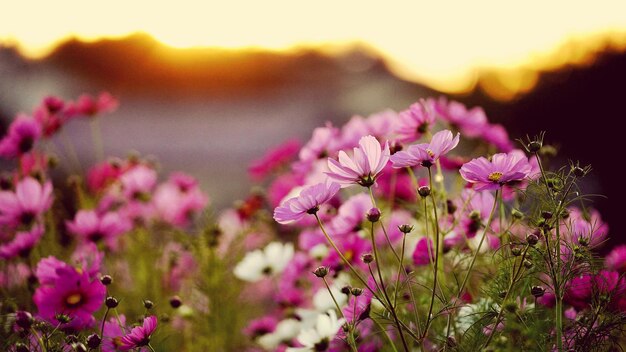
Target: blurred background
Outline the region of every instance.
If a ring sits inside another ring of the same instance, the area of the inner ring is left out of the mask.
[[[105,3],[69,0],[46,2],[26,0],[4,5],[0,17],[0,130],[4,131],[17,112],[28,113],[47,94],[73,100],[83,92],[94,94],[107,90],[121,100],[118,112],[100,119],[106,155],[125,156],[131,149],[158,158],[165,173],[178,169],[196,176],[218,209],[247,194],[251,185],[246,175],[246,165],[270,147],[294,136],[306,142],[314,128],[329,120],[340,126],[355,114],[366,115],[388,108],[401,110],[422,97],[445,95],[471,106],[482,105],[491,121],[504,124],[514,139],[547,130],[547,142],[560,147],[560,163],[574,159],[595,169],[585,185],[586,191],[607,195],[594,201],[611,228],[610,235],[614,243],[626,242],[625,224],[621,222],[622,199],[626,199],[621,164],[624,159],[624,102],[626,98],[626,4],[617,2],[528,1],[514,4],[498,1],[451,2],[391,1],[376,6],[356,1],[231,1],[215,3],[183,0],[173,2],[112,0]],[[72,123],[66,132],[77,150],[83,167],[94,162],[95,154],[89,124]]]

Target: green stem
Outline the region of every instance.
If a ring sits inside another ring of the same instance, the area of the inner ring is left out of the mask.
[[[433,189],[432,174],[430,166],[428,169],[429,177],[429,182],[431,190],[430,198],[432,202],[435,221],[435,251],[434,268],[433,287],[426,324],[422,337],[425,338],[428,333],[429,326],[433,319],[431,317],[435,299],[437,287],[438,279],[439,263],[439,259],[440,245],[439,247],[440,237],[437,210],[436,204],[434,198]],[[430,259],[430,249],[427,244],[427,251]]]
[[[484,229],[480,240],[477,248],[471,262],[467,272],[463,280],[458,292],[458,296],[460,297],[467,283],[478,255],[492,221],[495,211],[498,199],[498,195],[500,190],[496,190],[496,193],[494,199],[494,203],[491,210],[489,217]]]
[[[394,307],[397,307],[397,300],[398,290],[400,279],[401,272],[403,268],[403,259],[405,254],[405,250],[406,234],[403,234],[403,238],[401,250],[401,255],[397,273],[396,282],[394,293]],[[406,271],[405,274],[406,276]]]
[[[96,161],[102,161],[104,157],[104,146],[101,132],[99,124],[99,119],[95,118],[90,118],[90,124],[92,136],[92,140],[94,144],[94,147],[96,155]]]
[[[344,314],[329,286],[328,282],[326,281],[325,277],[322,277],[322,279],[340,315],[346,322],[347,324],[347,319],[346,319]],[[351,348],[352,352],[358,352],[358,350],[355,343],[353,335],[352,329],[351,327],[348,333],[348,343]],[[356,296],[355,298],[355,303],[356,301]]]

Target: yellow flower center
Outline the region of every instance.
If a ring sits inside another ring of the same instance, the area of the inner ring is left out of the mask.
[[[66,301],[67,305],[72,306],[74,306],[81,302],[82,298],[82,297],[80,293],[74,293],[66,298]]]
[[[492,181],[493,182],[497,182],[500,180],[503,175],[501,172],[494,172],[488,175],[488,180]]]

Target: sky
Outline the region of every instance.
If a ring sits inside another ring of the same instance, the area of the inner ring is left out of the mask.
[[[486,67],[501,71],[503,89],[521,89],[534,83],[535,72],[571,63],[578,64],[589,61],[589,55],[608,45],[619,50],[626,50],[626,1],[496,1],[355,1],[351,0],[331,1],[268,0],[260,1],[199,1],[111,0],[104,2],[87,0],[21,1],[0,0],[0,43],[16,46],[26,55],[34,58],[45,56],[60,42],[73,37],[88,41],[104,38],[123,37],[136,32],[148,33],[162,43],[177,48],[203,47],[242,48],[258,48],[281,51],[315,47],[332,52],[344,50],[349,44],[358,43],[384,56],[395,73],[404,78],[425,83],[436,89],[453,92],[471,89],[480,70]],[[515,73],[520,66],[523,74]]]

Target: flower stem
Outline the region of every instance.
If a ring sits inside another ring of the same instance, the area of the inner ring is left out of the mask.
[[[431,190],[430,198],[432,202],[435,221],[435,249],[434,268],[433,287],[426,324],[422,337],[425,338],[428,333],[429,326],[432,321],[432,317],[431,317],[434,304],[438,281],[439,262],[440,242],[440,236],[437,209],[435,201],[433,191],[433,187],[431,167],[428,168],[429,178],[429,182]],[[431,250],[429,247],[427,241],[427,251],[430,259],[431,254]]]
[[[484,229],[480,240],[477,248],[475,252],[467,272],[458,291],[458,296],[460,297],[467,283],[478,255],[492,221],[495,213],[496,206],[498,202],[498,195],[500,190],[496,190],[496,193],[494,199],[494,203],[491,210],[489,217]]]
[[[322,279],[340,315],[343,319],[347,321],[343,312],[329,286],[328,282],[327,282],[325,277],[322,277]],[[352,327],[350,327],[348,333],[348,344],[350,345],[351,349],[353,352],[357,352],[358,350],[355,343],[353,335]],[[356,296],[355,298],[355,306],[356,304]]]

